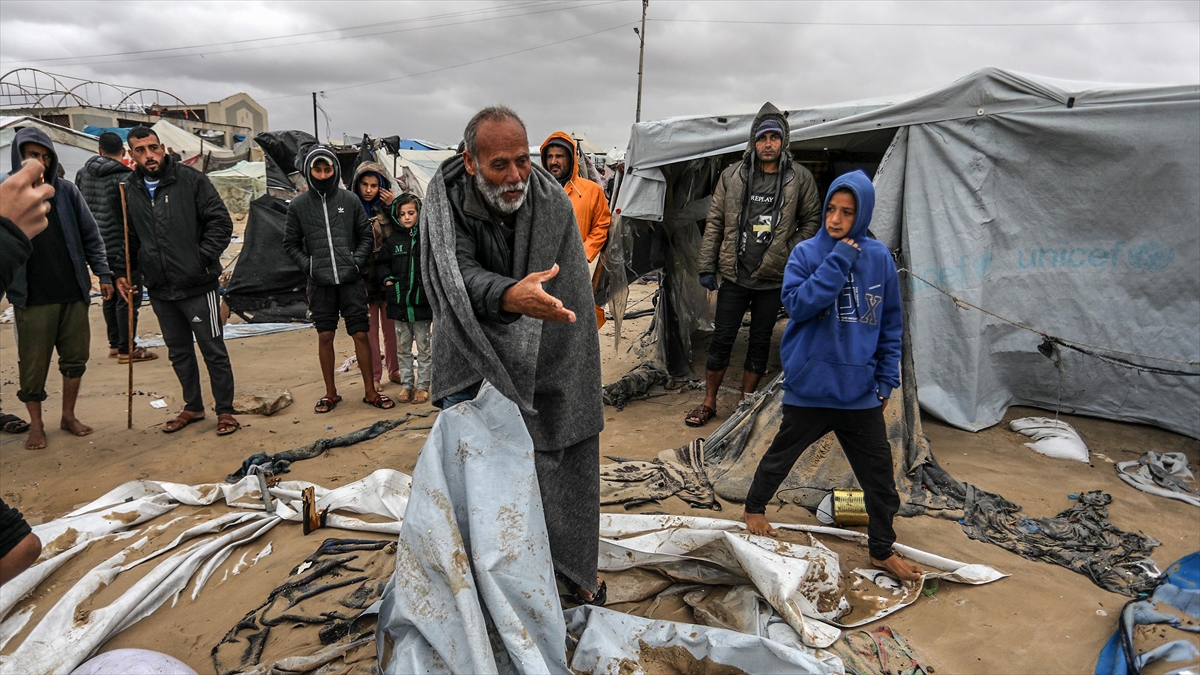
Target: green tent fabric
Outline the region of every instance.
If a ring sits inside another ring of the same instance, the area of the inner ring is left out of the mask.
[[[248,214],[250,202],[266,194],[266,166],[264,162],[241,161],[234,166],[223,170],[211,172],[207,175],[231,212]]]

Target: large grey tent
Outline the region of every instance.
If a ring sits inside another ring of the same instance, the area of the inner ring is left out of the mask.
[[[906,312],[920,406],[959,428],[978,430],[999,422],[1009,405],[1029,405],[1124,421],[1150,423],[1200,439],[1200,186],[1200,85],[1135,87],[1068,82],[986,68],[938,90],[891,105],[869,103],[789,111],[793,155],[811,166],[824,187],[835,175],[856,167],[873,172],[878,196],[871,232],[897,252],[906,287]],[[657,310],[659,362],[678,378],[690,361],[690,332],[699,325],[704,295],[696,280],[694,255],[717,174],[742,153],[753,114],[682,118],[634,125],[627,157],[628,174],[615,200],[616,221],[606,268],[613,272],[636,256],[635,224],[658,223],[668,241],[662,297]],[[623,275],[615,274],[615,300],[620,301]],[[961,305],[945,293],[993,314]]]

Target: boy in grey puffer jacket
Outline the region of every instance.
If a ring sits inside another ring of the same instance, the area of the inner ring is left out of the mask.
[[[309,189],[291,201],[288,208],[283,245],[284,251],[309,277],[307,292],[310,312],[319,337],[319,358],[327,394],[314,406],[317,413],[330,413],[342,399],[337,393],[333,375],[334,363],[333,339],[340,314],[355,344],[355,351],[364,384],[364,402],[377,408],[390,409],[396,404],[374,388],[371,354],[367,333],[369,326],[366,291],[362,273],[373,250],[373,237],[367,217],[355,195],[339,187],[340,170],[336,155],[326,146],[314,146],[305,156],[303,170]]]

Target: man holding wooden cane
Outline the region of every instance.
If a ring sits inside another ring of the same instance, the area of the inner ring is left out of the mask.
[[[132,292],[128,276],[140,273],[159,323],[173,368],[183,388],[185,406],[178,416],[164,424],[163,431],[170,434],[205,418],[205,411],[193,338],[200,349],[209,374],[217,417],[217,435],[229,435],[241,428],[233,414],[234,378],[222,332],[217,280],[222,270],[220,256],[231,241],[232,221],[215,188],[204,174],[170,159],[153,129],[138,126],[127,135],[130,152],[137,168],[124,182],[127,204],[130,270],[117,269],[117,287],[129,302]]]

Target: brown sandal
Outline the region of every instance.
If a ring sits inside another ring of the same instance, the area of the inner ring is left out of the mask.
[[[234,433],[240,429],[240,424],[232,414],[220,414],[218,417],[217,436],[225,436]]]
[[[691,427],[697,427],[704,426],[715,416],[716,412],[714,408],[701,404],[689,413],[685,418],[685,424]]]
[[[157,354],[149,351],[142,347],[137,347],[132,350],[132,354],[118,354],[119,364],[127,364],[131,362],[140,362],[154,360],[159,358]]]
[[[165,423],[163,427],[164,433],[174,433],[182,429],[192,423],[203,420],[205,416],[203,412],[200,413],[184,410],[175,418]]]

